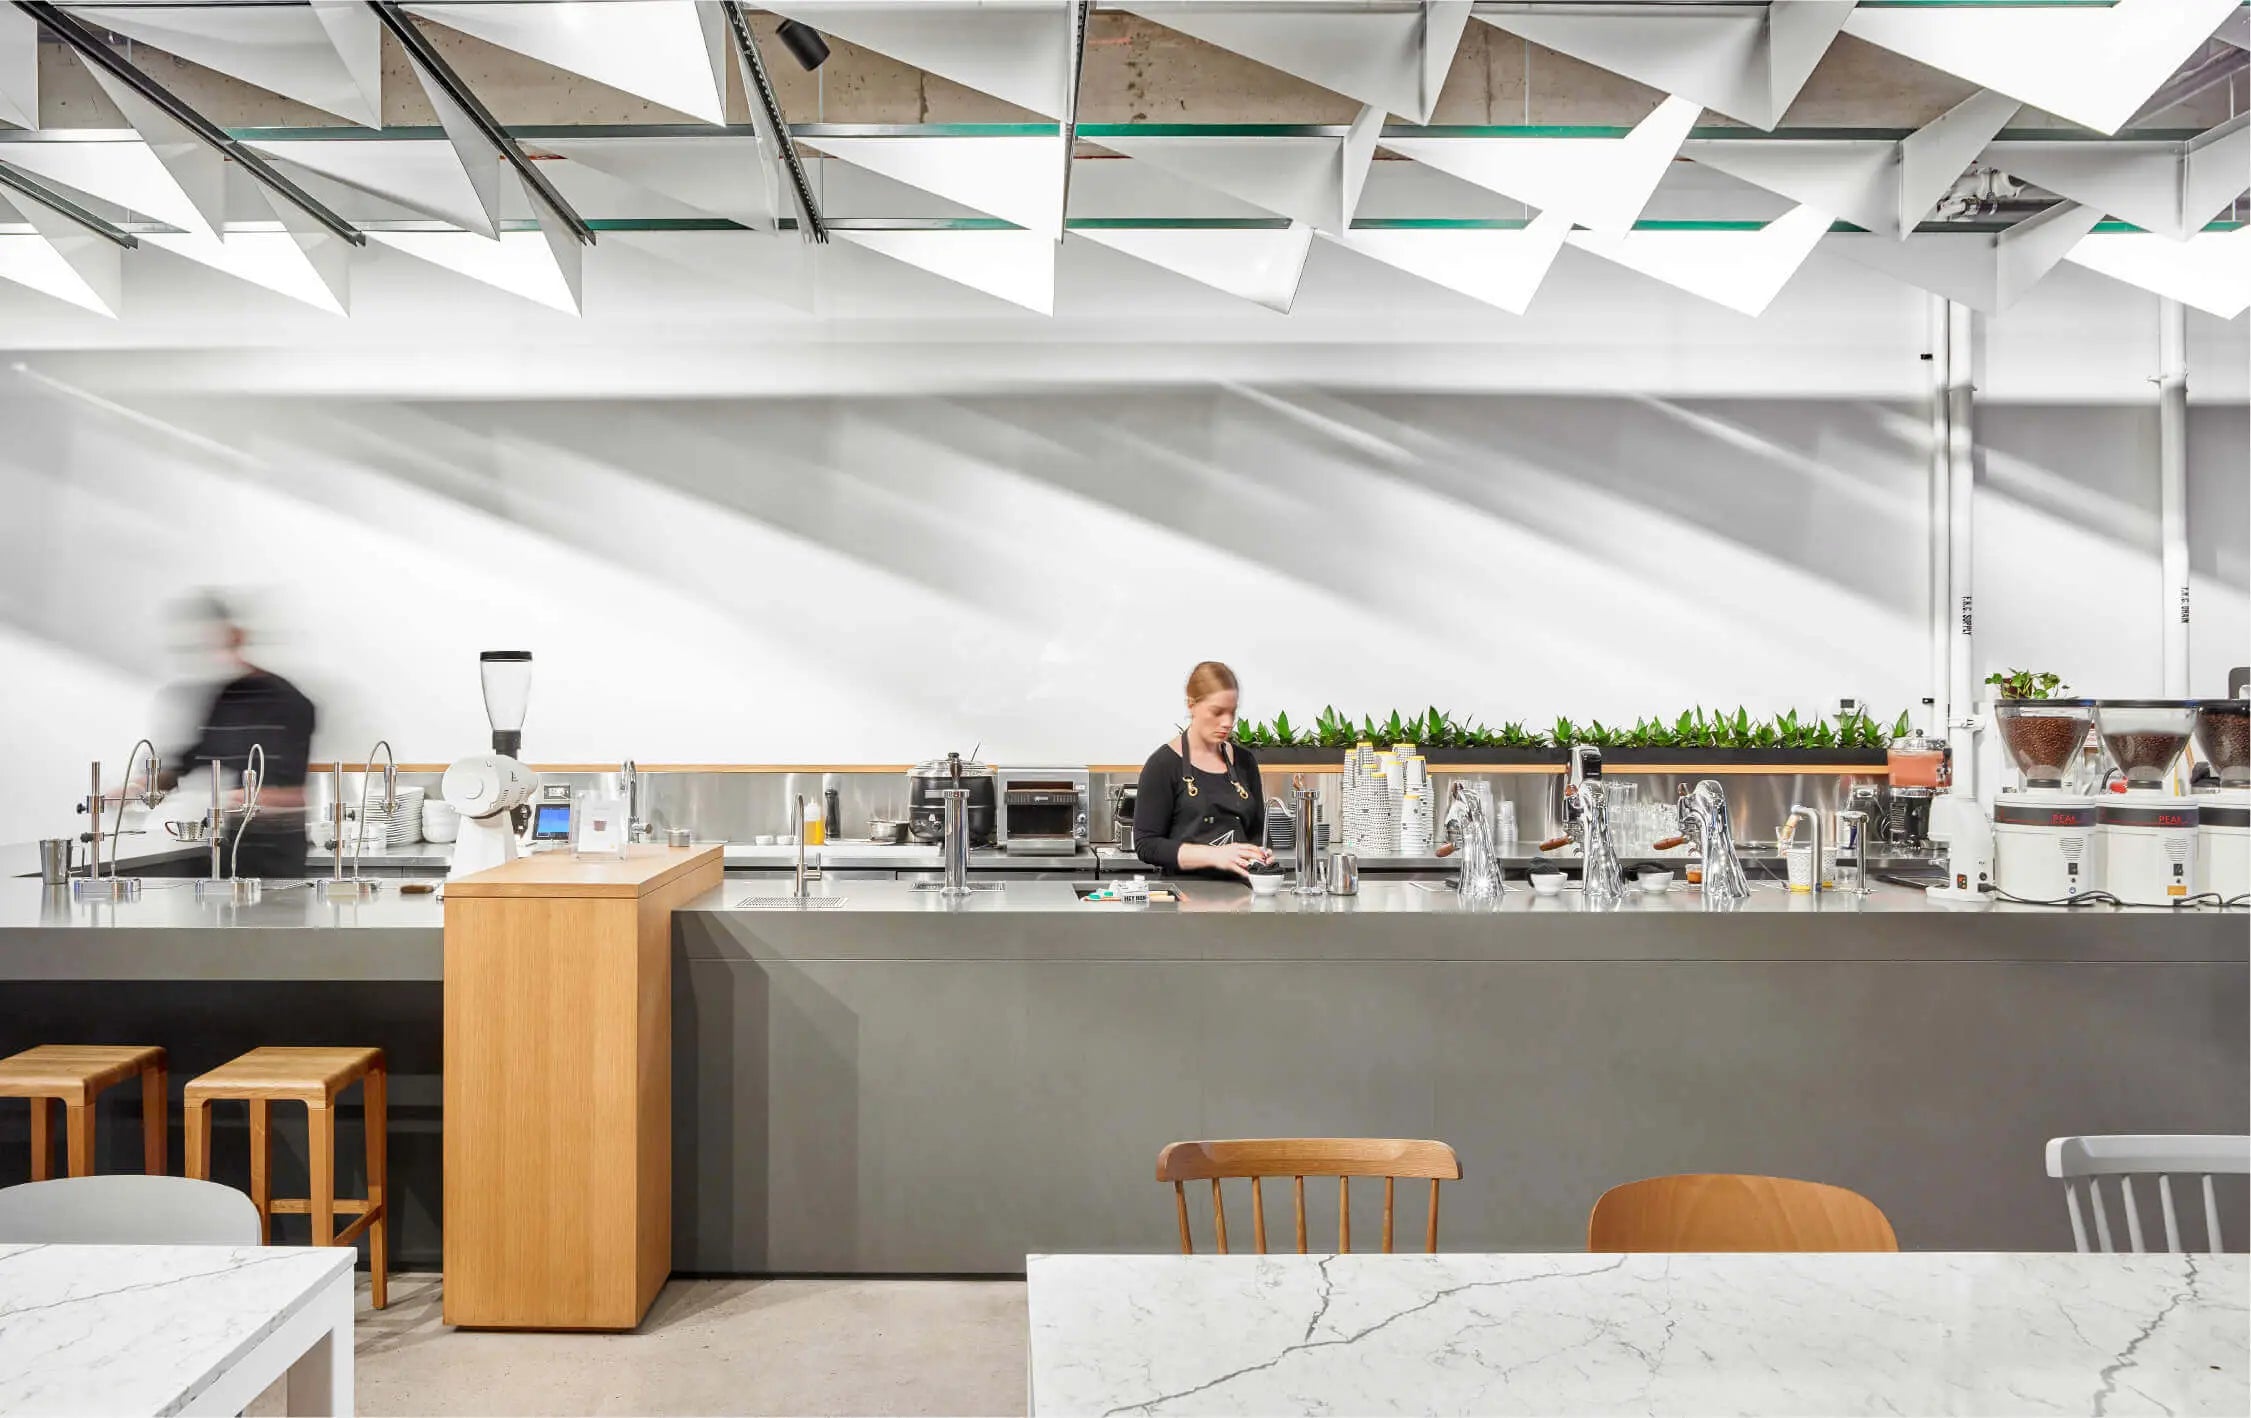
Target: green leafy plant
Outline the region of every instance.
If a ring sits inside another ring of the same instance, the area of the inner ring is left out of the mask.
[[[2044,700],[2063,696],[2058,693],[2069,689],[2057,674],[2011,669],[2004,673],[1989,674],[1984,683],[1998,687],[1997,699]]]

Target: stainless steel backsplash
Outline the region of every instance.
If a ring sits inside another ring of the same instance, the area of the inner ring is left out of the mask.
[[[838,791],[842,836],[863,839],[873,817],[902,818],[907,807],[907,779],[903,773],[649,772],[643,773],[643,812],[657,828],[688,826],[700,839],[738,842],[790,832],[793,801],[798,794],[817,804],[828,787]],[[1854,782],[1883,782],[1880,772],[1862,780],[1851,774],[1734,773],[1720,779],[1727,793],[1734,833],[1741,843],[1769,841],[1793,802],[1824,812],[1842,808]],[[1535,841],[1560,833],[1563,778],[1559,774],[1473,774],[1490,784],[1495,803],[1515,803],[1520,841]],[[1094,773],[1090,779],[1092,840],[1111,841],[1110,788],[1137,775]],[[1614,768],[1605,778],[1614,783],[1640,783],[1643,798],[1671,801],[1683,774],[1636,774]],[[618,793],[619,774],[541,774],[541,782]],[[1339,776],[1310,775],[1320,793],[1323,819],[1334,822],[1339,817]],[[1269,799],[1287,799],[1290,768],[1279,764],[1265,770],[1265,789]],[[316,773],[306,785],[313,813],[326,815],[330,777]],[[433,799],[439,793],[439,774],[400,774],[399,784],[424,786]],[[360,797],[360,774],[344,775],[346,809],[355,809]],[[1457,774],[1433,773],[1440,804]]]

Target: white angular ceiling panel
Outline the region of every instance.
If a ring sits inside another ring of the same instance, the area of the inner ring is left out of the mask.
[[[164,219],[211,236],[225,224],[228,159],[185,125],[104,70],[90,69],[92,76],[143,139],[186,207],[174,210],[194,216],[188,220]]]
[[[1330,240],[1358,253],[1484,303],[1517,314],[1523,314],[1546,277],[1572,223],[1560,213],[1543,213],[1524,228],[1436,227],[1357,228]]]
[[[1702,112],[1698,105],[1685,98],[1669,97],[1622,138],[1480,136],[1381,139],[1381,146],[1485,189],[1522,201],[1543,212],[1556,211],[1593,230],[1622,234],[1632,227]]]
[[[351,246],[294,206],[264,191],[236,168],[231,172],[239,209],[252,208],[272,215],[254,227],[237,226],[217,235],[199,233],[142,235],[144,244],[166,251],[336,315],[348,314]]]
[[[1014,230],[941,229],[890,230],[831,228],[831,236],[1046,316],[1053,313],[1056,242],[1037,232]]]
[[[1898,235],[1898,144],[1890,140],[1728,140],[1694,140],[1684,147],[1687,157],[1880,234]]]
[[[1285,315],[1291,309],[1302,278],[1313,234],[1310,225],[1295,221],[1286,228],[1075,227],[1071,234],[1123,253]]]
[[[2251,225],[2224,232],[2201,232],[2182,242],[2142,232],[2094,232],[2085,236],[2066,257],[2073,263],[2225,319],[2232,319],[2251,307]]]
[[[1832,218],[1814,207],[1800,206],[1757,229],[1641,229],[1622,236],[1575,230],[1566,239],[1574,246],[1746,315],[1759,316],[1826,234]]]
[[[1061,135],[931,136],[803,136],[798,144],[1059,240],[1062,230],[1066,170]]]
[[[308,173],[481,234],[496,235],[493,218],[452,144],[444,140],[259,140],[247,146],[282,164],[287,174]]]
[[[662,138],[615,137],[537,140],[532,146],[710,214],[730,219],[759,230],[771,229],[778,215],[771,165],[757,140],[740,136],[679,136]]]
[[[323,0],[310,6],[185,4],[73,6],[72,13],[89,23],[367,127],[380,127],[380,24],[366,4]]]
[[[468,229],[488,238],[498,238],[502,199],[520,185],[520,180],[497,148],[486,137],[468,110],[453,98],[446,86],[409,54],[408,62],[436,113],[453,154],[475,200],[475,218],[465,224]]]
[[[34,229],[32,233],[0,235],[0,278],[25,286],[99,315],[115,318],[122,308],[122,248],[31,198],[0,188],[0,217],[19,213]]]
[[[1015,0],[1001,5],[974,0],[919,0],[909,5],[893,0],[762,0],[762,8],[1051,118],[1062,119],[1070,112],[1070,84],[1076,61],[1070,0]]]
[[[1897,230],[1902,237],[1912,232],[1960,177],[1972,159],[2021,109],[2020,102],[1990,90],[1980,90],[1899,142]]]
[[[1884,273],[1904,283],[1957,301],[1989,315],[2002,313],[2032,289],[2102,217],[2100,211],[2063,203],[2000,232],[1912,232],[1903,241],[1878,234],[1831,233],[1820,248]]]
[[[188,230],[210,231],[211,225],[150,144],[137,137],[92,137],[76,140],[9,143],[0,155],[7,162],[75,191],[124,208],[133,213]]]
[[[2189,143],[2121,140],[2115,142],[2016,140],[1993,143],[1985,151],[1983,159],[2011,175],[2158,234],[2182,241],[2215,217],[2251,185],[2251,115],[2240,115]]]
[[[1853,10],[1857,0],[1775,0],[1770,4],[1692,6],[1543,4],[1516,10],[1478,12],[1479,19],[1532,42],[1620,74],[1766,130],[1776,126]]]
[[[713,124],[725,123],[726,22],[717,5],[706,0],[576,0],[572,3],[411,3],[403,7],[416,15]]]
[[[1090,139],[1108,149],[1333,234],[1349,228],[1383,123],[1382,111],[1368,105],[1342,137],[1315,134],[1254,137],[1210,135],[1107,135]]]
[[[503,196],[510,207],[534,211],[539,229],[502,231],[496,239],[469,232],[368,231],[369,240],[539,304],[574,315],[582,312],[583,247],[569,229],[525,189],[513,171],[507,173]]]
[[[2108,135],[2117,131],[2238,6],[2240,0],[2120,0],[2115,6],[2053,5],[1967,6],[1938,5],[1862,7],[1845,22],[1846,33]]]
[[[1417,123],[1428,123],[1472,8],[1468,0],[1431,0],[1403,7],[1345,5],[1289,7],[1286,11],[1254,5],[1215,4],[1208,0],[1132,0],[1121,7],[1178,31]]]
[[[39,124],[37,45],[38,25],[30,16],[10,6],[0,7],[0,122],[24,128],[37,128]]]

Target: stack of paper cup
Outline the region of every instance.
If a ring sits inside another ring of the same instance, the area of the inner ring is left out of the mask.
[[[1395,770],[1380,765],[1372,774],[1371,808],[1364,855],[1375,857],[1388,857],[1398,855],[1399,801],[1391,786]]]
[[[1424,857],[1432,855],[1436,849],[1433,839],[1434,824],[1427,792],[1410,788],[1402,796],[1398,851],[1401,856]]]

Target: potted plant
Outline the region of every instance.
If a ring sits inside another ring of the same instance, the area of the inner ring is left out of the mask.
[[[2044,700],[2070,697],[2069,686],[2053,673],[2011,669],[1990,674],[1983,683],[1997,688],[1993,698],[2004,700]]]

